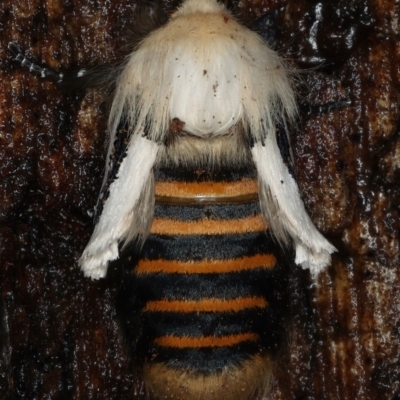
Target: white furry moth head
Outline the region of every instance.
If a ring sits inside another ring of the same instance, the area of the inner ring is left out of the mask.
[[[277,125],[285,126],[296,114],[296,105],[287,69],[278,55],[255,33],[238,23],[223,5],[214,0],[186,0],[166,24],[146,37],[128,58],[117,80],[109,121],[110,143],[114,142],[121,120],[128,130],[129,145],[115,180],[109,187],[109,195],[89,243],[85,249],[79,262],[86,276],[97,279],[105,276],[109,262],[119,257],[119,243],[145,237],[151,215],[142,218],[143,197],[151,198],[152,169],[157,165],[170,163],[176,165],[201,165],[206,168],[216,168],[219,164],[252,163],[257,170],[261,210],[277,240],[284,245],[293,243],[296,253],[295,263],[309,269],[314,276],[330,263],[330,254],[336,250],[316,229],[306,212],[300,197],[298,186],[283,160],[276,136]],[[174,133],[170,126],[178,120],[179,134]]]

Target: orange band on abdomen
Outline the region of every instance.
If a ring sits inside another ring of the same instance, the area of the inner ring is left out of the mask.
[[[249,297],[245,298],[240,298],[225,300],[226,299],[210,298],[204,299],[197,301],[173,301],[167,300],[149,301],[143,311],[152,312],[172,312],[181,313],[204,312],[212,312],[216,313],[221,312],[238,312],[246,309],[255,308],[263,308],[267,307],[267,301],[262,297]]]
[[[155,192],[156,196],[175,197],[191,198],[202,197],[221,197],[240,196],[258,193],[258,185],[257,180],[243,178],[243,180],[231,182],[216,182],[212,181],[200,182],[180,182],[176,181],[168,182],[155,182]]]
[[[206,260],[197,262],[193,261],[188,262],[174,261],[170,261],[161,259],[153,260],[140,260],[135,269],[136,274],[168,273],[189,274],[200,274],[223,273],[229,273],[238,272],[260,268],[273,268],[276,264],[276,257],[272,254],[259,254],[254,256],[235,259],[213,260]]]
[[[257,215],[245,218],[229,220],[218,220],[204,219],[196,221],[180,221],[171,219],[159,218],[155,218],[152,223],[150,233],[154,234],[175,235],[201,235],[206,234],[211,235],[234,234],[265,231],[267,227],[261,215]]]
[[[236,345],[243,342],[257,342],[259,339],[259,335],[252,333],[242,333],[244,334],[231,335],[219,337],[210,336],[200,337],[188,337],[166,336],[160,337],[155,339],[154,343],[159,346],[167,347],[180,348],[193,348],[216,347],[228,347]]]

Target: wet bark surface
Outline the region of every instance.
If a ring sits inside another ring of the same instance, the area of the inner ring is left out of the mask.
[[[104,96],[99,90],[67,94],[61,92],[54,83],[42,80],[19,67],[6,48],[14,40],[36,62],[60,70],[115,61],[125,44],[121,33],[129,29],[137,2],[122,0],[77,1],[5,0],[0,3],[0,177],[0,321],[0,399],[146,399],[145,388],[134,376],[116,315],[115,305],[120,279],[120,269],[112,267],[106,279],[94,282],[83,277],[76,263],[92,231],[90,211],[96,203],[105,162],[106,116],[102,103]],[[399,129],[399,75],[398,4],[393,0],[319,2],[298,0],[244,0],[240,3],[232,0],[228,4],[250,24],[273,12],[277,27],[275,48],[299,71],[297,88],[300,102],[319,105],[344,99],[352,100],[350,106],[319,114],[300,114],[298,125],[291,133],[297,177],[307,209],[318,227],[338,249],[330,268],[319,277],[317,284],[311,284],[306,272],[293,270],[290,333],[277,361],[271,399],[330,399],[396,399],[400,397],[399,336],[400,320],[399,269],[400,140]],[[177,2],[164,1],[165,8],[172,9]]]

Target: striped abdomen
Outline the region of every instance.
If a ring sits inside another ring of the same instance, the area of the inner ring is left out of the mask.
[[[265,225],[259,211],[256,181],[250,178],[236,179],[231,177],[224,181],[187,182],[171,181],[164,174],[157,180],[155,212],[150,234],[130,275],[135,287],[134,305],[136,309],[135,335],[139,336],[134,351],[135,357],[142,356],[146,383],[157,398],[192,399],[247,399],[253,394],[264,390],[270,376],[270,354],[279,343],[281,319],[279,315],[280,275],[274,250],[275,246],[266,232]]]

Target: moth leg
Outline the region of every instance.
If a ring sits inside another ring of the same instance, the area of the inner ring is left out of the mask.
[[[63,79],[63,74],[55,71],[46,67],[42,67],[34,63],[27,58],[25,56],[21,51],[19,47],[16,42],[12,42],[8,44],[8,48],[13,54],[18,62],[20,62],[21,66],[28,68],[31,73],[38,75],[42,78],[47,79],[53,80],[60,83]]]
[[[90,240],[79,260],[79,264],[85,276],[97,279],[105,277],[109,261],[116,260],[119,256],[118,243],[128,236],[134,217],[135,209],[143,189],[150,178],[151,170],[155,161],[159,147],[157,143],[139,135],[131,140],[127,153],[121,164],[115,181],[110,185],[109,196],[104,205],[101,215]]]
[[[283,161],[277,142],[275,132],[271,131],[266,137],[264,145],[260,142],[255,143],[251,151],[258,173],[259,185],[261,196],[261,208],[278,240],[284,242],[288,240],[288,236],[293,240],[296,252],[295,263],[306,269],[310,269],[311,274],[315,276],[325,267],[329,265],[331,258],[330,254],[336,251],[335,247],[327,241],[314,225],[307,213],[301,198],[297,183],[290,173],[288,167]]]
[[[28,68],[30,72],[43,78],[56,82],[59,87],[65,92],[71,92],[101,87],[106,88],[112,87],[116,80],[118,71],[109,64],[104,64],[86,68],[74,68],[68,71],[58,72],[47,67],[43,67],[33,62],[22,53],[17,43],[13,42],[8,44],[8,48],[14,56],[15,59],[24,67]]]

